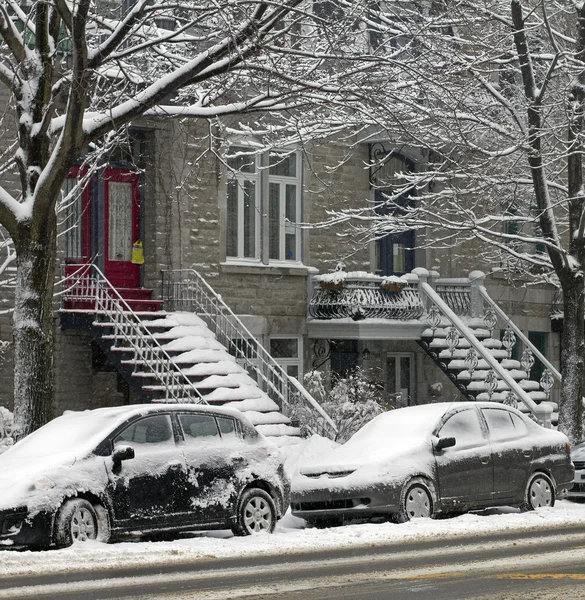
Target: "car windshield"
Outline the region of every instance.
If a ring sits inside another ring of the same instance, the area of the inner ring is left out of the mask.
[[[421,439],[428,438],[439,419],[445,411],[445,405],[425,405],[393,410],[380,415],[367,424],[350,439],[346,444],[360,443],[365,440],[378,439],[392,440],[399,439]]]
[[[78,454],[86,454],[93,450],[106,436],[114,425],[119,421],[119,411],[85,411],[67,413],[53,420],[17,443],[7,453],[13,459],[45,456],[67,452]]]

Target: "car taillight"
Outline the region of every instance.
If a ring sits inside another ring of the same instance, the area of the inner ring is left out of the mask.
[[[570,456],[571,452],[571,446],[569,442],[566,443],[566,448],[568,456]]]

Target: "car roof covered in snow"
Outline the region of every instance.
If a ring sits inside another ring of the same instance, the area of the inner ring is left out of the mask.
[[[168,411],[188,411],[207,412],[218,416],[222,415],[234,417],[242,423],[247,431],[257,432],[253,426],[239,410],[190,403],[180,404],[167,404],[142,404],[102,408],[80,411],[67,411],[61,416],[54,419],[26,437],[0,456],[0,461],[17,457],[30,457],[67,452],[72,452],[79,457],[93,451],[104,439],[107,435],[132,417]]]

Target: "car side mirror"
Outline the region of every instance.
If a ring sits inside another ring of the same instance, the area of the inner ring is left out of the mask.
[[[446,448],[456,446],[456,437],[444,437],[439,439],[434,443],[434,447],[437,452],[441,451]]]
[[[114,472],[119,472],[121,465],[123,461],[132,459],[135,457],[135,453],[134,449],[130,446],[126,445],[120,445],[114,449],[114,451],[112,455],[113,467]]]

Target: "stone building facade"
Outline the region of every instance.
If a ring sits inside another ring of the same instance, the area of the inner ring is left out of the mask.
[[[139,287],[151,290],[153,299],[160,298],[164,271],[196,269],[241,319],[253,335],[280,361],[290,374],[299,378],[316,367],[330,374],[358,364],[378,386],[390,407],[461,398],[459,391],[435,363],[421,349],[416,339],[396,334],[383,339],[357,334],[321,339],[310,335],[309,303],[313,276],[331,271],[343,260],[346,272],[375,272],[381,265],[375,242],[363,243],[338,227],[316,227],[327,220],[330,210],[364,205],[374,199],[369,164],[371,143],[357,143],[350,154],[346,140],[324,140],[292,155],[296,167],[289,173],[272,176],[269,155],[254,157],[255,205],[250,209],[227,157],[228,140],[213,140],[207,122],[145,121],[133,127],[131,151],[112,157],[111,169],[135,173],[140,200],[139,231],[145,262],[138,267]],[[59,315],[60,301],[55,299],[55,347],[56,415],[67,409],[82,409],[137,401],[119,374],[93,343],[90,332],[62,329]],[[559,340],[551,325],[552,288],[528,286],[529,281],[516,281],[514,286],[495,270],[485,280],[491,296],[551,361],[558,366]],[[408,252],[409,267],[439,270],[442,277],[463,278],[476,269],[474,248],[409,250],[403,243],[390,252]],[[0,357],[0,405],[12,408],[12,363],[9,345]],[[91,221],[86,258],[103,265],[104,225]],[[10,342],[10,288],[0,289],[0,342]],[[103,171],[90,182],[92,207],[103,201]],[[68,235],[64,228],[59,240],[59,270],[74,257],[67,256]],[[283,236],[291,238],[281,247],[292,254],[275,257],[274,227]],[[271,202],[281,202],[280,222],[271,219]],[[237,243],[248,247],[250,256],[231,256]],[[238,201],[242,210],[251,210],[254,215],[230,215]],[[407,158],[414,166],[425,158],[413,150]],[[293,202],[298,220],[285,219]],[[386,266],[384,275],[403,275]],[[247,141],[238,139],[231,144],[245,148]],[[96,208],[91,219],[105,218]],[[319,346],[327,346],[324,357],[319,355]]]

